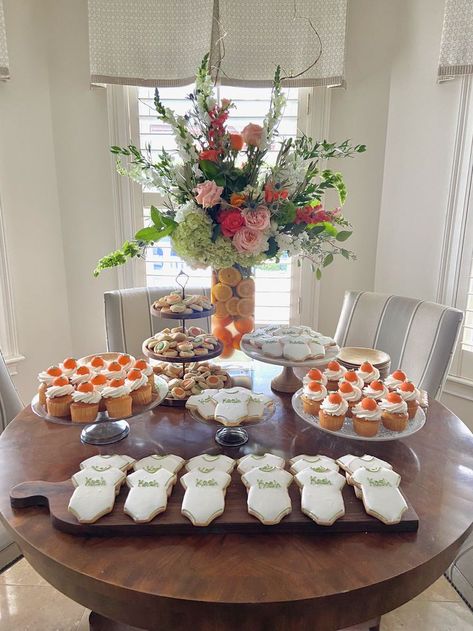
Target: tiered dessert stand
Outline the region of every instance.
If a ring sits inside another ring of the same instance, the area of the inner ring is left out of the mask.
[[[325,368],[328,362],[336,358],[339,351],[339,346],[335,345],[328,348],[324,357],[317,359],[310,359],[298,362],[282,358],[275,358],[264,355],[261,350],[251,345],[243,335],[240,346],[243,352],[251,358],[268,364],[282,366],[282,370],[280,374],[273,378],[271,382],[271,387],[274,391],[286,393],[294,393],[302,387],[302,381],[294,372],[294,368],[302,368],[306,369],[315,368]]]

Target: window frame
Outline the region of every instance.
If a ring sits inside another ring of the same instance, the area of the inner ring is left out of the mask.
[[[116,173],[115,155],[111,159],[116,243],[118,247],[143,225],[143,208],[152,205],[158,206],[163,204],[163,197],[156,193],[142,191],[140,185]],[[138,86],[107,85],[107,95],[110,145],[126,146],[131,143],[139,146]],[[309,262],[302,260],[300,265],[294,263],[291,269],[290,324],[303,324],[317,328],[320,285],[315,279]],[[298,131],[314,138],[328,138],[330,111],[331,91],[326,88],[298,88]],[[126,266],[118,268],[118,280],[120,288],[146,286],[146,270],[144,261],[135,259]]]

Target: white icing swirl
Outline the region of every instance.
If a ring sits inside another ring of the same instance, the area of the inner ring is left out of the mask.
[[[347,371],[347,369],[343,366],[341,364],[339,370],[332,370],[328,368],[325,369],[324,374],[329,381],[337,381],[342,378]]]
[[[119,370],[109,370],[107,367],[105,370],[101,371],[101,375],[102,373],[107,379],[111,380],[116,378],[117,379],[125,379],[126,375],[126,373],[124,369],[123,368]]]
[[[147,364],[145,369],[140,369],[142,373],[148,377],[152,375],[154,371],[153,372],[153,367],[149,364]]]
[[[320,401],[326,397],[327,395],[327,391],[324,385],[320,383],[321,387],[320,391],[316,392],[309,389],[308,384],[305,384],[303,389],[303,393],[306,398],[312,400],[316,401]]]
[[[61,397],[63,396],[70,395],[75,391],[72,385],[68,383],[62,386],[50,386],[46,391],[46,398],[52,398]]]
[[[107,386],[103,389],[102,394],[102,398],[117,398],[129,395],[130,390],[127,385],[117,386],[118,387]]]
[[[378,404],[374,410],[366,409],[362,407],[361,402],[352,408],[352,413],[357,417],[365,420],[374,421],[379,421],[381,418],[382,412]]]
[[[350,373],[356,375],[356,381],[349,381],[346,377],[346,373],[339,381],[339,386],[342,382],[346,382],[349,383],[353,386],[355,386],[361,389],[363,388],[364,384],[364,382],[359,375],[355,372]]]
[[[106,369],[106,364],[99,366],[95,366],[90,362],[85,365],[90,369],[91,372],[97,372],[95,373],[102,372]]]
[[[380,399],[381,399],[386,397],[389,392],[388,388],[383,384],[383,388],[380,390],[376,390],[371,387],[371,385],[366,386],[363,390],[364,397],[365,396],[369,398]]]
[[[348,409],[348,404],[346,400],[342,399],[340,403],[332,403],[329,399],[329,397],[326,397],[321,404],[321,408],[323,412],[331,416],[340,416],[345,415]]]
[[[69,377],[74,373],[77,368],[77,366],[72,368],[66,368],[62,362],[59,367],[64,375],[64,376]]]
[[[416,388],[412,391],[404,391],[399,388],[396,388],[396,393],[400,395],[405,402],[419,401],[420,397],[420,393],[418,389]]]
[[[390,413],[397,414],[407,414],[407,404],[405,401],[397,402],[399,403],[388,401],[387,399],[383,399],[379,404],[382,409]]]
[[[134,380],[126,379],[125,383],[129,387],[130,391],[134,391],[148,384],[148,378],[142,373],[141,372],[140,378]]]
[[[352,386],[353,390],[352,392],[343,392],[339,390],[338,393],[343,398],[348,402],[358,401],[361,397],[361,389],[356,386]]]
[[[94,390],[90,392],[82,392],[78,390],[74,391],[73,395],[73,401],[78,403],[95,404],[99,403],[101,399],[101,394],[98,390],[94,388]]]
[[[77,385],[89,381],[95,374],[96,373],[92,372],[84,374],[80,374],[76,372],[70,378],[71,383],[75,385]]]
[[[396,389],[404,380],[401,380],[396,378],[391,374],[385,380],[385,384],[388,388],[392,389]]]
[[[312,381],[316,381],[320,383],[325,386],[327,385],[327,378],[325,374],[321,372],[321,379],[316,379],[310,378],[308,374],[303,378],[303,384],[305,385],[311,382]]]
[[[41,371],[38,375],[38,380],[40,383],[45,384],[49,386],[56,377],[51,375],[45,371]]]
[[[375,367],[373,366],[371,371],[365,372],[360,369],[356,371],[357,375],[363,380],[365,384],[369,384],[373,381],[378,380],[380,376],[379,370]]]

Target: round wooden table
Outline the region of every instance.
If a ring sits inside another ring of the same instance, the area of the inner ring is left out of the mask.
[[[80,427],[53,424],[38,419],[28,406],[7,428],[0,439],[0,508],[4,522],[32,566],[51,584],[74,600],[98,613],[91,616],[91,628],[104,630],[137,628],[182,631],[249,629],[253,631],[315,629],[321,631],[338,629],[380,616],[416,596],[445,572],[471,528],[473,509],[473,435],[461,421],[439,403],[432,400],[425,427],[408,439],[383,443],[370,443],[344,440],[308,426],[293,413],[290,395],[273,395],[280,401],[276,415],[268,422],[250,428],[250,442],[239,448],[223,450],[213,440],[215,428],[194,421],[185,410],[161,407],[131,422],[131,434],[118,444],[100,448],[79,443]],[[77,537],[53,529],[47,509],[39,507],[12,510],[9,499],[10,488],[19,482],[33,480],[61,481],[73,475],[82,460],[97,453],[126,453],[136,458],[162,451],[189,457],[205,452],[218,453],[222,451],[235,458],[250,452],[273,452],[289,458],[297,454],[318,452],[332,456],[369,453],[387,460],[402,477],[402,488],[420,517],[418,533],[395,533],[300,535],[265,534],[233,535],[152,536],[111,538]],[[253,389],[264,392],[278,368],[256,364]]]

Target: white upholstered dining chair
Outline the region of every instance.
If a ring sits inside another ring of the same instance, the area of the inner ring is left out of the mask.
[[[144,340],[159,331],[167,327],[171,328],[179,325],[179,321],[166,319],[161,319],[153,317],[150,312],[150,307],[155,300],[176,290],[176,285],[172,287],[147,287],[109,291],[104,294],[105,306],[105,318],[107,341],[107,347],[108,351],[128,353],[134,356],[142,356],[141,346]],[[188,287],[187,293],[205,294],[210,295],[210,287]],[[210,318],[196,320],[195,324],[210,332]]]
[[[391,358],[391,369],[399,368],[405,371],[414,382],[428,392],[429,396],[436,397],[440,395],[455,348],[464,314],[460,310],[432,302],[392,295],[360,291],[346,291],[341,313],[335,335],[335,339],[340,346],[351,346],[375,348],[387,352]]]
[[[0,352],[0,433],[3,431],[10,421],[20,412],[23,407],[19,396],[12,381],[2,354]],[[0,570],[11,562],[21,554],[18,548],[2,525],[0,523]]]

